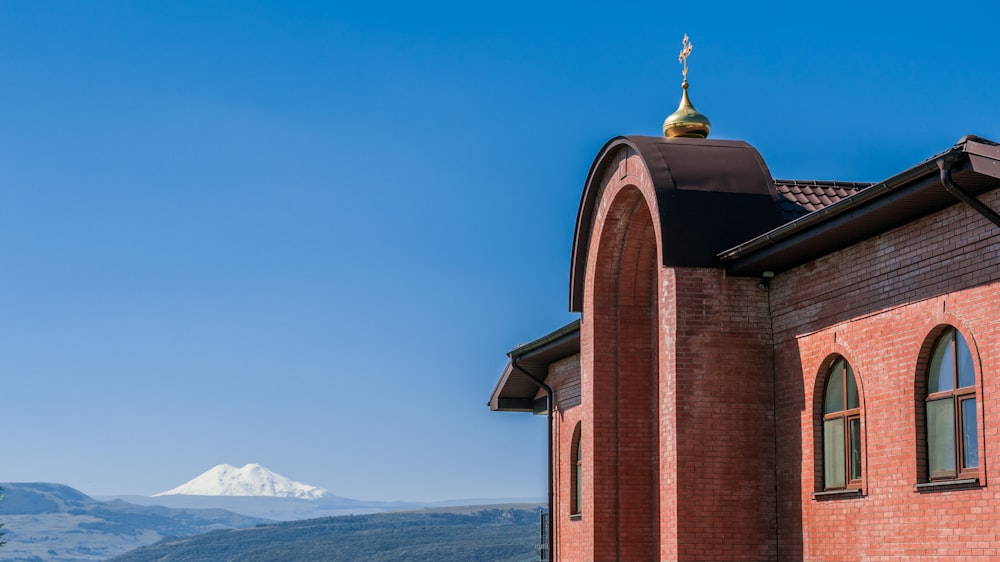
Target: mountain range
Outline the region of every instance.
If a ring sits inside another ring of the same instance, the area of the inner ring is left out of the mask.
[[[341,515],[373,513],[425,507],[427,503],[370,501],[358,500],[336,496],[319,487],[293,481],[258,464],[248,464],[240,468],[221,463],[178,487],[150,496],[106,496],[98,499],[116,499],[139,505],[157,505],[180,509],[223,509],[248,516],[275,520],[286,521]]]
[[[65,485],[48,483],[2,483],[5,498],[0,504],[0,523],[4,524],[4,538],[7,542],[0,551],[0,559],[7,561],[40,561],[73,562],[103,560],[168,537],[190,536],[215,530],[245,528],[268,522],[264,519],[246,516],[218,509],[174,509],[158,506],[139,506],[119,500],[99,501]]]
[[[501,505],[457,508],[446,508],[353,516],[332,517],[271,524],[240,530],[222,530],[189,537],[166,539],[155,544],[140,548],[113,559],[108,562],[179,562],[202,561],[281,562],[536,562],[540,559],[536,548],[539,542],[540,505]]]
[[[0,551],[0,559],[14,561],[86,562],[107,559],[159,541],[161,545],[194,535],[251,527],[283,521],[295,521],[347,515],[357,516],[423,508],[451,509],[455,506],[508,504],[541,504],[538,498],[496,500],[472,499],[428,503],[367,501],[338,497],[321,488],[293,481],[257,465],[250,464],[238,469],[229,465],[219,465],[180,486],[153,496],[120,496],[93,498],[66,485],[49,483],[0,483],[6,497],[0,504],[0,521],[4,526],[6,544]],[[456,531],[465,525],[482,524],[486,519],[456,520]],[[341,522],[331,527],[320,527],[343,529]],[[428,545],[429,558],[436,550]],[[387,528],[387,537],[395,532]]]
[[[118,499],[139,505],[157,505],[182,509],[223,509],[248,516],[283,521],[290,521],[332,516],[366,514],[433,507],[444,507],[525,503],[530,504],[541,502],[542,498],[470,498],[432,502],[376,501],[352,499],[335,495],[322,488],[296,482],[256,464],[248,464],[239,469],[227,464],[220,464],[177,487],[151,496],[105,496],[97,499]]]

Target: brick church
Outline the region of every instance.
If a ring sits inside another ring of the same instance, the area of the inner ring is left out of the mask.
[[[1000,144],[972,136],[879,183],[773,179],[761,155],[746,142],[709,139],[709,121],[689,104],[685,79],[681,108],[666,120],[664,137],[617,137],[598,152],[583,188],[571,255],[569,303],[581,319],[514,350],[490,398],[490,409],[547,415],[549,423],[549,533],[542,557],[562,561],[657,561],[937,560],[1000,559],[1000,249]]]

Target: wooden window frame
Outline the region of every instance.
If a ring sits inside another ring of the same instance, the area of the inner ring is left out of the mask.
[[[574,520],[580,519],[582,512],[583,495],[582,491],[583,451],[581,424],[578,422],[573,434],[573,438],[571,442],[570,483],[570,518]]]
[[[977,450],[981,454],[978,442],[980,433],[978,407],[980,403],[978,395],[978,378],[973,367],[973,385],[959,388],[959,356],[958,337],[965,339],[956,328],[949,326],[935,338],[931,348],[931,354],[928,359],[925,382],[924,416],[927,442],[926,446],[927,452],[925,458],[928,482],[942,482],[975,479],[979,477],[979,466],[967,468],[964,464],[965,451],[963,435],[965,426],[961,408],[963,402],[971,398],[976,400],[977,410],[975,415]],[[951,398],[954,420],[954,453],[955,473],[943,473],[933,474],[931,466],[931,431],[927,406],[930,402]],[[928,388],[931,380],[934,352],[943,338],[951,338],[949,343],[952,359],[952,389],[944,391],[930,393]],[[971,355],[972,351],[966,340],[966,348]],[[974,355],[971,362],[975,363]]]
[[[862,490],[864,469],[862,439],[860,388],[849,362],[843,356],[839,356],[831,362],[824,379],[821,411],[824,411],[820,427],[823,434],[823,461],[821,465],[824,471],[822,482],[823,491]],[[843,419],[844,482],[844,486],[827,487],[825,470],[826,464],[825,432],[826,421]],[[832,375],[839,362],[844,362],[844,374],[840,389],[844,400],[843,405],[844,409],[836,412],[824,413],[827,396],[827,386]],[[854,420],[858,420],[859,426],[859,433],[857,447],[862,457],[860,469],[856,478],[852,477],[851,437],[850,424]],[[854,380],[855,388],[858,392],[858,407],[848,408],[848,376]]]

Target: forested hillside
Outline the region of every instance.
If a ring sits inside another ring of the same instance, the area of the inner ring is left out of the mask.
[[[400,561],[419,562],[481,561],[486,562],[526,562],[538,559],[535,547],[538,540],[539,510],[535,507],[519,506],[472,509],[447,509],[334,517],[259,526],[250,529],[217,531],[185,538],[167,539],[122,555],[108,562],[144,562],[215,561],[268,562],[307,561],[341,562],[355,561],[380,562]]]
[[[194,535],[224,528],[250,527],[268,520],[241,515],[218,509],[174,509],[157,506],[140,506],[117,500],[105,502],[96,500],[71,487],[50,483],[2,483],[6,498],[0,504],[0,522],[4,523],[6,545],[0,551],[0,560],[62,562],[100,561],[158,541],[165,537]]]

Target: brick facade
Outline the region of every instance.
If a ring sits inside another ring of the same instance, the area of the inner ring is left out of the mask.
[[[684,163],[654,162],[649,149],[612,145],[598,157],[584,194],[574,251],[581,265],[573,284],[580,292],[579,352],[549,364],[546,380],[556,395],[552,421],[554,559],[564,561],[982,560],[1000,558],[1000,495],[996,491],[1000,427],[1000,284],[1000,228],[970,206],[934,193],[936,209],[904,220],[884,214],[898,224],[856,241],[834,244],[802,227],[804,244],[783,246],[799,262],[766,274],[750,274],[725,262],[709,267],[690,264],[674,235],[700,236],[696,222],[677,225],[677,217],[705,209],[681,192]],[[927,370],[934,341],[948,326],[956,329],[969,344],[975,365],[979,466],[977,482],[927,486],[925,410]],[[823,394],[828,371],[837,357],[848,361],[858,385],[862,464],[860,490],[825,491],[823,475]],[[978,199],[990,209],[1000,210],[1000,150],[956,146],[948,157],[964,170],[963,182],[979,186]],[[886,188],[886,198],[921,189],[939,189],[932,166],[922,166]],[[757,194],[720,180],[713,183],[711,167],[696,172],[710,179],[691,191],[714,191],[704,200],[747,200]],[[583,494],[579,516],[572,516],[574,434],[582,441]],[[664,205],[691,205],[666,219]],[[987,149],[986,174],[973,154]],[[860,224],[863,209],[848,218]]]
[[[1000,390],[1000,274],[1000,230],[967,206],[960,204],[797,268],[775,278],[771,285],[776,359],[780,477],[779,484],[782,559],[827,560],[1000,559],[997,525],[1000,520],[1000,498],[991,474],[998,464],[1000,410],[995,398]],[[913,487],[926,479],[923,418],[924,380],[931,342],[946,324],[960,330],[971,346],[977,369],[980,467],[980,487],[919,493]],[[814,502],[811,495],[822,488],[821,432],[815,424],[820,415],[825,368],[836,353],[848,359],[861,389],[864,466],[863,496]],[[1000,195],[994,191],[980,199],[990,207],[1000,210]]]
[[[752,279],[726,279],[721,269],[657,267],[659,230],[650,210],[656,208],[655,187],[641,157],[624,151],[602,179],[601,204],[592,229],[581,333],[582,406],[584,455],[595,467],[585,480],[584,520],[593,519],[588,548],[578,560],[773,560],[776,553],[773,384],[767,297]],[[567,543],[560,518],[558,536],[561,550]]]

